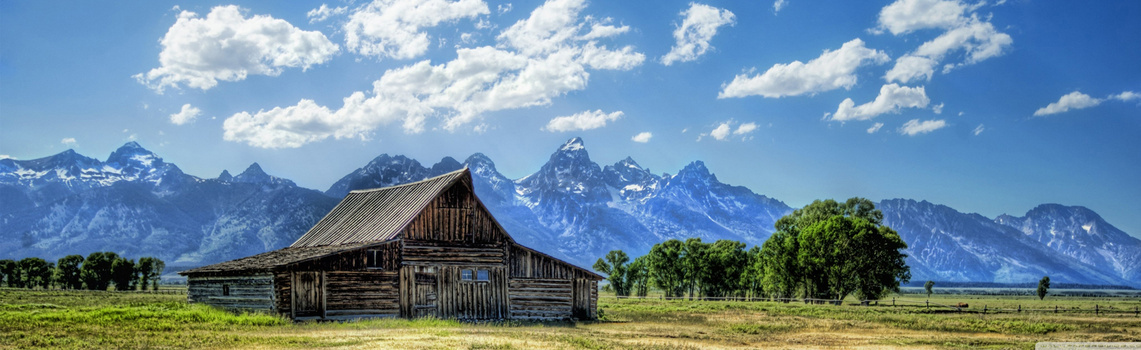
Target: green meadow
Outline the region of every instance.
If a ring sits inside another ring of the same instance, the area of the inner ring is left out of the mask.
[[[183,294],[0,289],[0,348],[304,348],[519,349],[603,349],[816,348],[1033,348],[1038,341],[1080,341],[1141,342],[1141,318],[1133,312],[1141,303],[1137,296],[1078,297],[1053,295],[1039,301],[1037,297],[942,294],[932,295],[928,309],[925,294],[895,295],[897,306],[891,306],[891,296],[875,305],[861,306],[853,300],[839,306],[761,301],[707,301],[644,299],[618,299],[604,293],[599,302],[604,319],[590,322],[466,322],[431,319],[403,320],[365,320],[352,322],[296,323],[267,314],[234,313],[201,305],[187,304]],[[971,306],[962,310],[942,306],[965,302]]]

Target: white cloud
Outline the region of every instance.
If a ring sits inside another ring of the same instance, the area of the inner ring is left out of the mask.
[[[878,31],[886,30],[897,36],[918,30],[936,28],[950,28],[960,25],[964,21],[963,14],[969,8],[957,0],[899,0],[882,8],[878,20],[879,24]]]
[[[256,15],[246,18],[238,6],[215,6],[205,18],[200,18],[193,12],[183,10],[160,42],[164,49],[159,54],[160,67],[133,76],[136,80],[160,93],[167,87],[177,87],[183,85],[204,90],[214,87],[218,81],[242,81],[249,75],[277,76],[286,68],[301,68],[305,70],[314,65],[326,62],[339,50],[338,46],[330,41],[321,32],[300,30],[284,20],[262,15]]]
[[[907,83],[921,79],[930,80],[937,65],[950,53],[962,51],[966,58],[963,62],[943,64],[943,74],[961,66],[973,64],[1004,54],[1014,41],[1008,34],[998,32],[988,19],[984,20],[972,12],[980,8],[981,4],[968,5],[958,0],[898,0],[880,10],[879,25],[873,32],[881,33],[887,31],[897,36],[924,29],[941,29],[945,31],[936,38],[924,43],[913,52],[898,58],[894,67],[885,74],[884,79],[889,82]]]
[[[74,146],[77,142],[78,141],[74,138],[64,138],[61,140],[61,144],[68,146]]]
[[[870,127],[866,130],[868,134],[872,134],[878,132],[884,125],[884,123],[878,122],[873,124],[874,125]]]
[[[9,155],[5,154],[0,154],[0,159],[17,159]]]
[[[901,108],[925,108],[931,100],[926,96],[924,87],[902,87],[896,84],[882,85],[878,96],[871,102],[856,106],[853,100],[848,98],[841,102],[836,112],[829,119],[834,121],[869,120],[879,115],[887,113],[899,113]]]
[[[594,111],[584,111],[568,116],[561,116],[551,119],[543,129],[547,131],[554,132],[580,131],[600,128],[605,126],[608,122],[618,120],[623,114],[622,110],[610,113],[606,113],[601,110]]]
[[[904,124],[899,130],[900,133],[905,135],[912,136],[928,133],[942,128],[947,126],[945,120],[929,120],[920,122],[918,119],[912,119]]]
[[[379,58],[411,59],[423,55],[427,50],[431,41],[428,34],[421,29],[438,26],[442,22],[452,22],[466,18],[473,18],[490,13],[487,4],[480,0],[460,0],[456,1],[438,0],[376,0],[353,11],[342,28],[345,34],[346,48],[357,54]]]
[[[977,126],[972,132],[973,135],[977,136],[983,132],[984,130],[985,132],[985,128],[983,124],[981,124]]]
[[[742,135],[750,133],[756,130],[758,126],[755,123],[751,122],[749,123],[742,124],[734,131],[734,135]]]
[[[730,135],[731,129],[729,122],[724,122],[726,123],[722,123],[708,134],[713,137],[717,140],[723,141]]]
[[[497,6],[497,10],[500,15],[505,14],[511,11],[513,7],[514,6],[510,3],[505,3],[507,4],[501,4]]]
[[[845,43],[840,49],[833,51],[825,50],[821,56],[806,63],[797,61],[787,64],[776,64],[760,75],[749,77],[745,74],[737,75],[733,81],[724,86],[717,98],[743,97],[757,95],[772,98],[810,94],[842,88],[848,89],[857,83],[856,69],[869,62],[879,64],[885,63],[891,59],[882,51],[866,48],[863,41],[857,38]]]
[[[661,58],[662,64],[668,66],[676,62],[689,62],[706,53],[710,47],[709,43],[720,27],[726,25],[733,26],[735,22],[735,16],[731,11],[697,3],[691,3],[689,8],[678,15],[684,16],[682,24],[675,29],[673,33],[676,43],[667,54]]]
[[[939,62],[930,58],[919,56],[906,55],[897,59],[895,65],[885,74],[884,79],[889,82],[895,81],[905,83],[921,79],[930,80],[934,72],[934,68]]]
[[[193,107],[189,104],[184,104],[181,108],[180,112],[176,113],[170,115],[170,121],[174,124],[178,125],[182,125],[187,123],[192,122],[201,114],[201,110],[199,108]]]
[[[323,3],[319,8],[313,9],[306,13],[310,23],[322,22],[333,16],[337,16],[345,14],[347,11],[347,7],[340,7],[330,8],[328,5]]]
[[[1043,116],[1065,112],[1073,110],[1088,108],[1097,106],[1106,101],[1115,100],[1126,102],[1137,100],[1141,100],[1141,94],[1131,91],[1123,91],[1122,93],[1110,95],[1104,98],[1095,98],[1078,91],[1074,91],[1061,97],[1057,102],[1051,103],[1046,106],[1035,111],[1033,116]]]
[[[1117,95],[1112,95],[1108,98],[1119,100],[1124,102],[1128,102],[1133,100],[1137,100],[1141,99],[1141,94],[1131,91],[1125,91]]]
[[[649,142],[652,137],[653,136],[651,132],[641,132],[631,138],[632,141],[640,143],[645,143]]]
[[[944,103],[939,103],[941,104],[935,105],[932,108],[932,109],[935,114],[941,114],[943,110],[944,106]]]
[[[342,108],[333,110],[305,99],[293,106],[252,113],[236,113],[224,122],[225,139],[265,148],[296,147],[327,138],[366,138],[377,127],[399,121],[406,133],[424,132],[428,118],[443,118],[442,128],[451,131],[479,120],[487,112],[549,105],[552,99],[572,91],[586,89],[591,70],[628,70],[641,64],[646,57],[629,46],[613,50],[585,38],[599,22],[588,16],[579,16],[585,8],[584,0],[551,0],[535,9],[528,18],[519,21],[498,35],[499,45],[456,49],[456,59],[435,66],[426,60],[386,71],[372,86],[371,91],[356,92],[344,98]]]
[[[787,1],[785,0],[775,0],[772,6],[773,8],[774,14],[779,12],[780,11],[787,5]]]
[[[1046,106],[1035,111],[1033,116],[1042,116],[1066,112],[1073,109],[1082,109],[1096,106],[1102,103],[1103,99],[1094,98],[1078,91],[1074,91],[1061,97],[1058,102],[1051,103]]]

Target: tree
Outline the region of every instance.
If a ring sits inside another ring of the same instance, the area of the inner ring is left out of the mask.
[[[747,259],[741,276],[740,285],[741,290],[746,296],[755,297],[762,295],[764,291],[763,287],[764,269],[763,261],[760,247],[754,245],[746,254]]]
[[[19,269],[18,264],[16,261],[9,259],[0,260],[0,279],[4,279],[7,287],[12,287],[16,288],[20,287]]]
[[[683,284],[688,293],[690,300],[694,297],[695,291],[699,292],[704,289],[702,283],[708,279],[709,272],[706,269],[705,260],[706,251],[708,244],[703,243],[700,238],[690,238],[685,241],[680,256],[680,260],[683,271]]]
[[[854,292],[866,299],[878,299],[888,291],[897,291],[900,283],[910,280],[910,272],[905,263],[906,255],[899,252],[907,246],[894,230],[882,224],[883,215],[870,200],[856,197],[841,203],[831,200],[816,201],[778,220],[774,226],[777,231],[761,246],[760,257],[764,271],[762,286],[773,295],[788,297],[798,291],[803,297],[836,298]]]
[[[44,259],[36,257],[29,257],[23,259],[18,262],[20,273],[18,274],[21,281],[21,285],[26,288],[31,289],[36,286],[42,286],[45,290],[49,287],[51,283],[52,268]]]
[[[117,254],[110,252],[95,252],[88,255],[81,268],[80,276],[88,290],[107,290],[111,280],[112,264],[118,258]]]
[[[82,255],[68,255],[58,260],[56,265],[57,275],[57,280],[60,284],[62,288],[71,289],[82,289],[82,282],[80,274],[80,265],[85,261]]]
[[[627,275],[626,279],[631,293],[640,297],[644,297],[647,296],[650,283],[649,265],[647,256],[642,256],[633,260],[628,266]]]
[[[151,268],[149,272],[150,280],[152,284],[152,290],[158,290],[158,286],[161,279],[161,275],[165,270],[165,264],[163,260],[156,258],[152,258],[152,263]]]
[[[133,290],[134,283],[137,279],[134,260],[129,260],[124,257],[119,257],[114,259],[111,266],[111,279],[115,286],[115,289],[121,291]]]
[[[656,244],[652,247],[648,255],[648,261],[651,283],[656,287],[662,289],[667,297],[680,297],[685,292],[683,281],[685,274],[684,269],[680,260],[683,249],[684,243],[676,239],[670,240]]]
[[[1050,286],[1050,279],[1048,276],[1044,276],[1039,282],[1037,289],[1037,294],[1042,301],[1047,293]]]
[[[615,292],[616,296],[629,296],[629,286],[626,277],[627,268],[626,264],[630,259],[622,250],[614,250],[607,253],[605,257],[605,262],[601,257],[592,267],[597,271],[604,273],[608,275],[607,279],[611,287]]]
[[[934,282],[929,280],[930,281],[925,282],[924,287],[929,298],[932,293],[932,290],[935,284]]]
[[[705,247],[702,271],[702,291],[704,296],[721,297],[737,294],[742,288],[741,280],[748,263],[748,255],[745,249],[745,243],[729,240],[719,240]]]

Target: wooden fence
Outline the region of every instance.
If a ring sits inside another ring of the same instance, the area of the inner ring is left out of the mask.
[[[875,307],[911,308],[919,308],[936,312],[947,312],[977,314],[985,315],[990,314],[1029,314],[1033,313],[1040,314],[1051,313],[1055,314],[1066,313],[1091,314],[1095,316],[1110,316],[1115,315],[1141,317],[1141,307],[1135,306],[1131,309],[1103,306],[1095,303],[1093,308],[1067,307],[1056,306],[1051,309],[1040,309],[1024,308],[1020,305],[1015,308],[1005,308],[991,307],[985,304],[980,308],[977,304],[973,307],[933,303],[928,300],[921,300],[897,298],[889,300],[859,300],[857,304],[849,301],[848,306]],[[795,298],[726,297],[669,297],[659,296],[655,297],[621,296],[615,296],[616,299],[678,300],[701,301],[731,301],[754,302],[796,303],[830,305],[844,305],[844,301],[835,299]]]

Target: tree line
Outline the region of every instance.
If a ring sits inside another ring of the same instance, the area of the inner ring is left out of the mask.
[[[37,257],[24,258],[18,261],[8,259],[0,260],[0,278],[7,287],[30,289],[36,287],[48,289],[54,286],[61,289],[107,290],[112,284],[118,290],[146,290],[148,285],[156,291],[166,263],[155,257],[141,257],[138,261],[119,256],[113,252],[93,252],[85,258],[81,255],[69,255],[59,259],[53,263]]]
[[[595,263],[594,270],[607,274],[610,287],[619,296],[646,296],[651,287],[659,289],[668,297],[698,296],[711,297],[752,297],[842,299],[853,294],[862,299],[878,299],[890,292],[898,292],[900,284],[910,281],[910,271],[904,260],[907,255],[901,252],[908,247],[895,231],[882,224],[883,215],[870,200],[856,197],[842,203],[832,200],[816,201],[776,221],[774,234],[760,246],[746,250],[746,244],[728,239],[707,243],[698,238],[691,238],[684,241],[674,239],[655,244],[647,254],[632,260],[621,250],[612,251]]]

